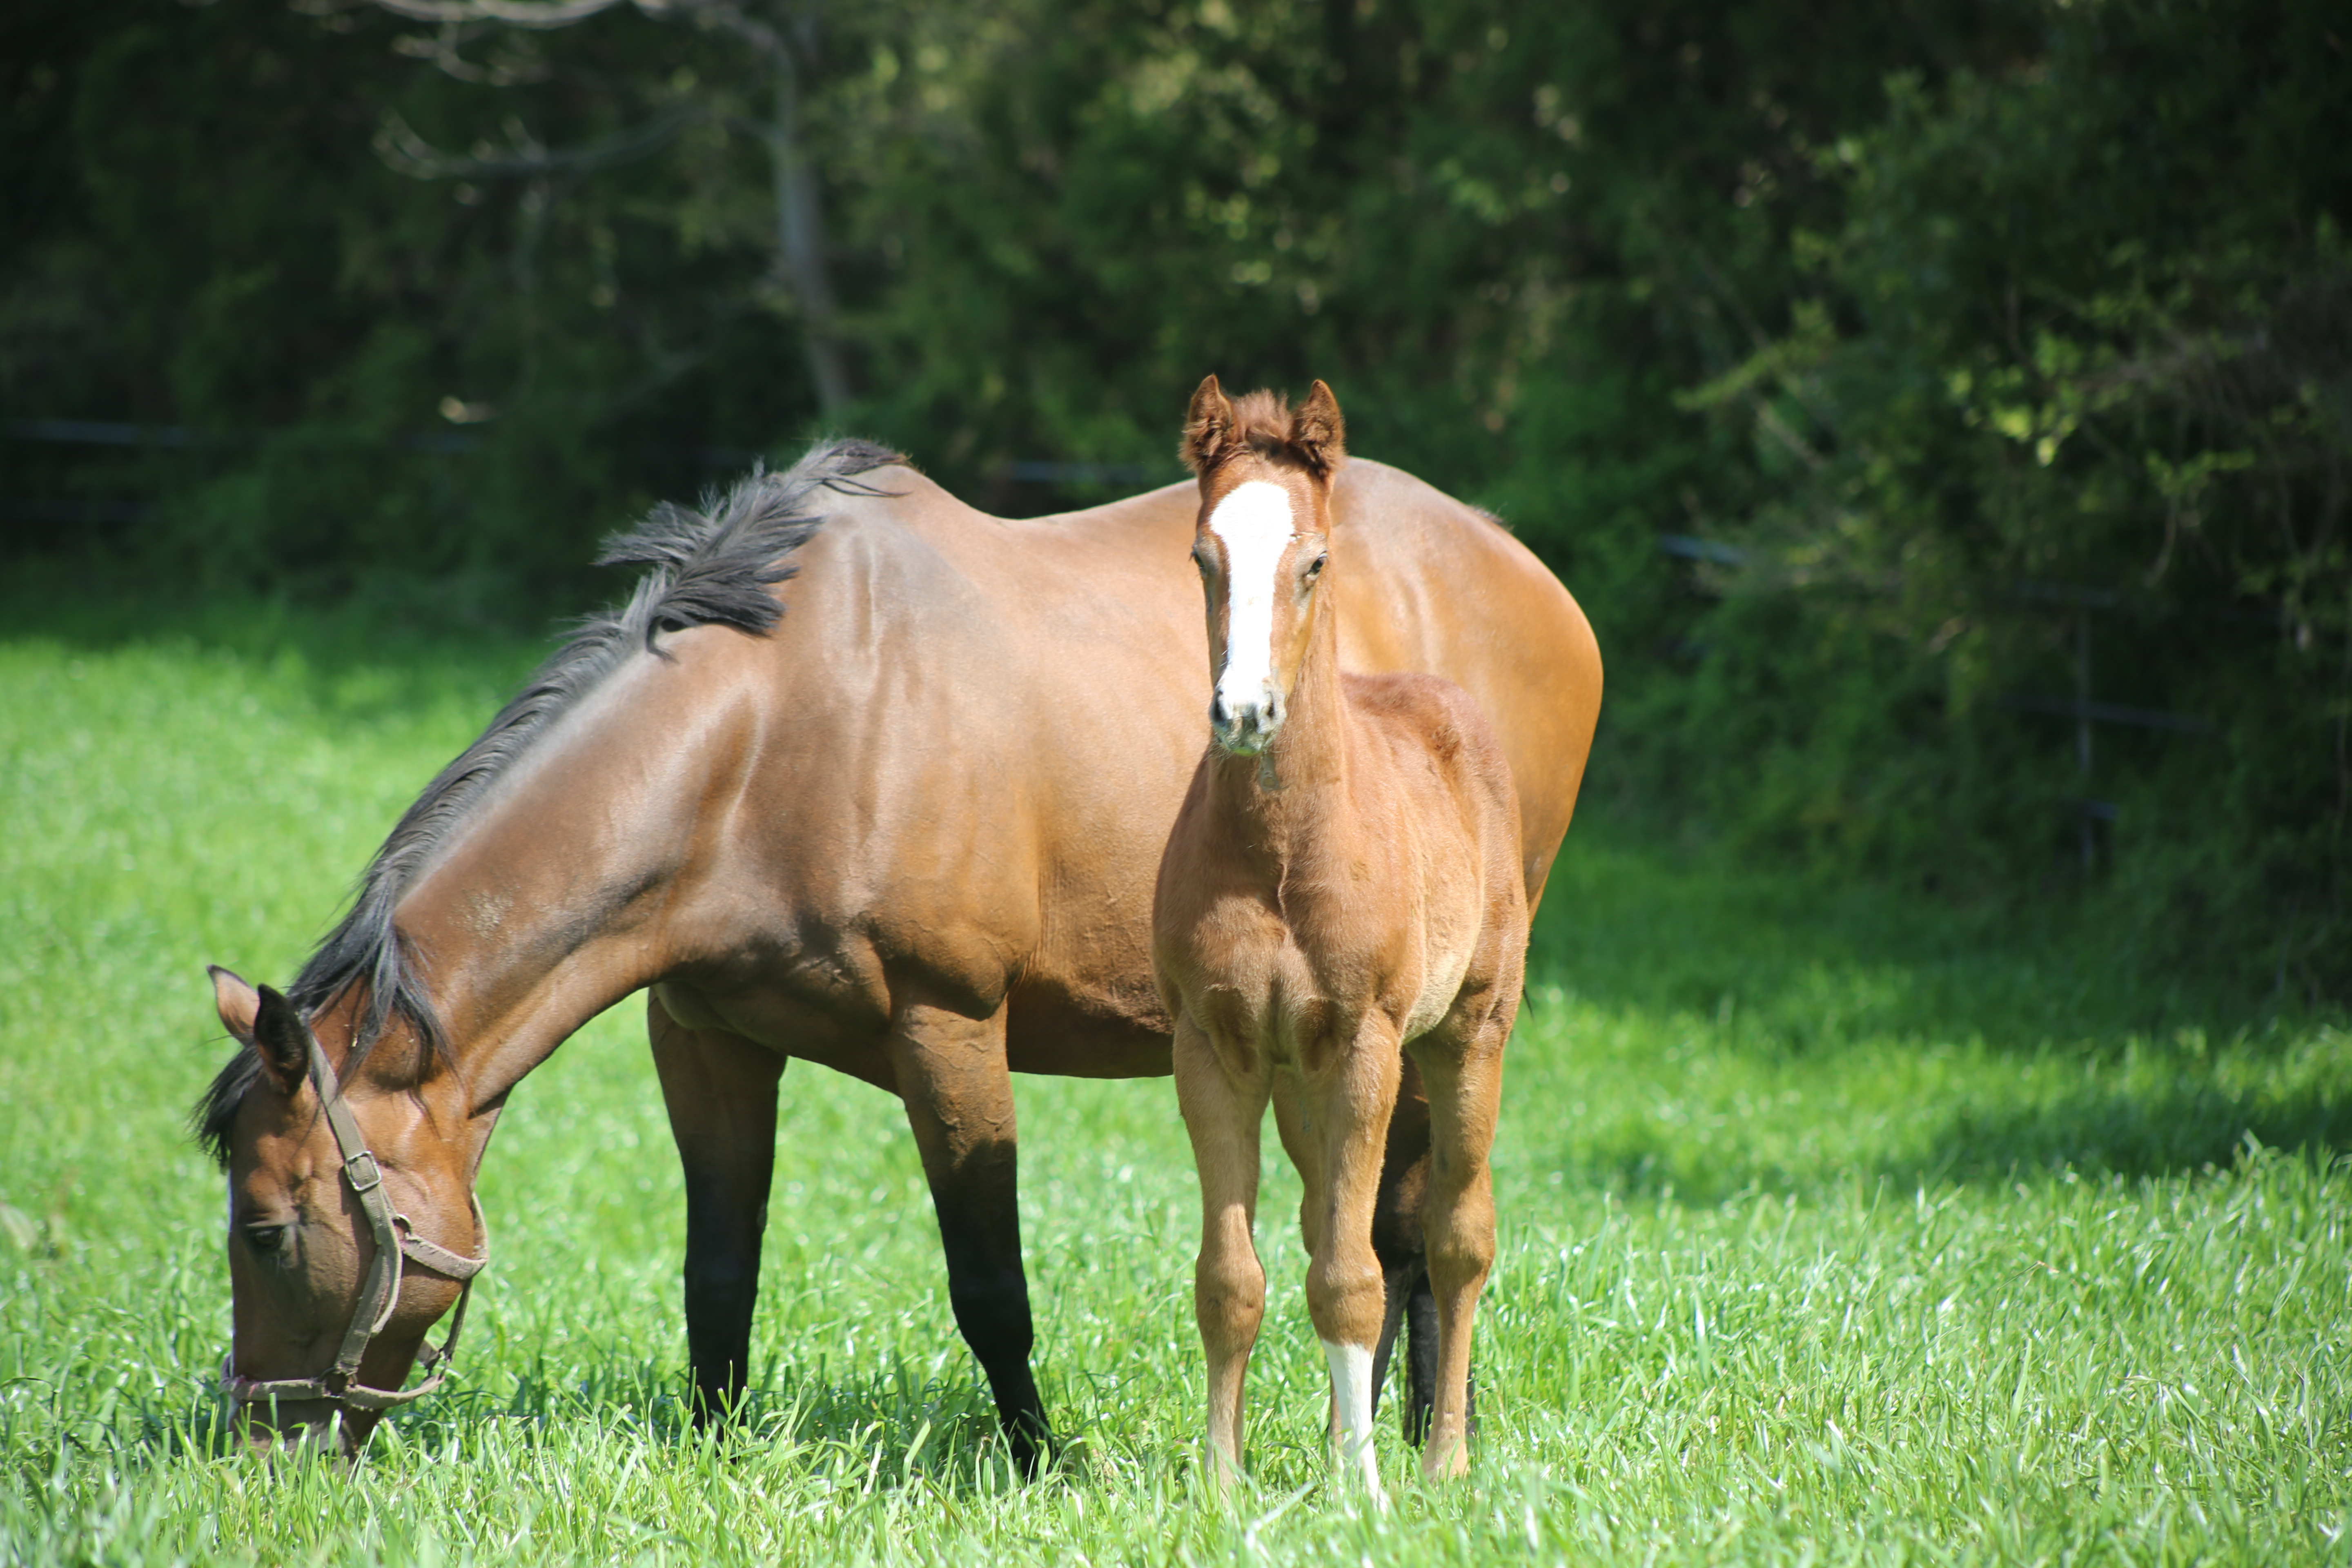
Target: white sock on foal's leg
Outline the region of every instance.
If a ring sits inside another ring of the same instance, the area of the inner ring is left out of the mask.
[[[1337,1343],[1322,1341],[1329,1367],[1334,1398],[1339,1415],[1339,1459],[1344,1468],[1354,1472],[1379,1509],[1386,1510],[1388,1500],[1379,1478],[1373,1435],[1372,1390],[1372,1350],[1368,1347]]]

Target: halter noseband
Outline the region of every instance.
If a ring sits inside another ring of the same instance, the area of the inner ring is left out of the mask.
[[[337,1357],[326,1373],[308,1378],[263,1380],[242,1377],[234,1372],[234,1351],[223,1363],[220,1386],[238,1405],[321,1400],[361,1410],[383,1411],[437,1391],[444,1382],[461,1330],[474,1278],[488,1262],[488,1226],[477,1196],[470,1201],[483,1249],[481,1257],[465,1258],[414,1235],[407,1216],[393,1212],[383,1191],[382,1172],[341,1094],[338,1079],[315,1036],[307,1029],[311,1081],[341,1157],[341,1174],[359,1202],[375,1240],[376,1254]],[[404,1258],[460,1282],[460,1294],[448,1334],[438,1348],[427,1343],[421,1348],[417,1363],[429,1373],[422,1384],[404,1392],[370,1387],[356,1381],[357,1370],[373,1339],[386,1324],[398,1300]]]

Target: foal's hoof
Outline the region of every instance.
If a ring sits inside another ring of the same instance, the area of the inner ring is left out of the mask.
[[[1446,1441],[1431,1443],[1423,1451],[1423,1468],[1424,1479],[1433,1482],[1451,1481],[1466,1476],[1469,1469],[1468,1444],[1465,1438],[1457,1436]]]

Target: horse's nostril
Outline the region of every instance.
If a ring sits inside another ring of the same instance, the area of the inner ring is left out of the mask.
[[[1229,722],[1229,713],[1221,695],[1213,695],[1210,714],[1213,724],[1222,727]]]

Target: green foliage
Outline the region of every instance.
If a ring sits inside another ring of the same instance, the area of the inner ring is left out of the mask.
[[[765,1258],[750,1434],[728,1447],[693,1437],[683,1420],[682,1187],[635,1008],[599,1018],[513,1094],[482,1171],[494,1246],[453,1388],[392,1416],[362,1467],[252,1464],[230,1453],[212,1380],[228,1334],[218,1177],[180,1120],[224,1051],[202,963],[282,981],[408,798],[486,720],[540,650],[516,638],[416,638],[349,613],[274,612],[246,601],[180,617],[13,603],[0,658],[0,1557],[11,1563],[841,1562],[2046,1562],[2259,1563],[2326,1560],[2352,1522],[2347,1325],[2352,1323],[2352,1037],[2328,1016],[2242,1014],[2179,975],[2153,989],[2117,976],[2057,916],[1973,926],[1916,897],[1819,891],[1783,874],[1571,837],[1546,902],[1496,1159],[1502,1250],[1479,1319],[1483,1437],[1472,1478],[1369,1518],[1323,1479],[1324,1363],[1305,1314],[1295,1183],[1271,1139],[1259,1229],[1272,1298],[1251,1381],[1253,1488],[1228,1516],[1194,1488],[1202,1379],[1188,1292],[1198,1201],[1170,1084],[1022,1079],[1023,1194],[1043,1387],[1072,1446],[1058,1478],[1012,1486],[978,1372],[957,1339],[919,1162],[892,1099],[804,1062],[790,1069]],[[1384,1421],[1381,1461],[1401,1481],[1412,1458]]]
[[[1763,485],[1748,513],[1721,531],[1749,548],[1713,624],[1818,627],[1816,636],[1725,636],[1742,698],[1786,712],[1761,686],[1791,683],[1822,696],[1784,799],[1713,789],[1717,810],[1761,835],[1797,833],[1811,855],[1854,856],[2015,881],[2046,866],[2066,808],[2086,795],[2117,803],[2116,896],[2098,917],[2172,956],[2221,957],[2277,983],[2328,991],[2345,985],[2352,784],[2352,564],[2343,515],[2352,474],[2352,258],[2340,224],[2352,201],[2352,133],[2324,8],[2113,5],[2061,14],[2033,60],[1994,76],[1893,77],[1885,120],[1816,153],[1846,197],[1839,224],[1796,238],[1808,269],[1785,331],[1687,401],[1753,433]],[[2101,728],[2086,769],[2070,725],[2021,718],[2002,699],[2077,691],[2098,701],[2183,715],[2210,727],[2200,737]],[[1695,719],[1722,713],[1702,679],[1686,688]],[[1760,595],[1801,603],[1775,616],[1739,602]],[[1800,802],[1826,798],[1862,806],[1806,816]]]
[[[1018,461],[1098,463],[1171,479],[1178,414],[1196,380],[1339,388],[1355,446],[1496,510],[1559,571],[1594,618],[1612,674],[1591,789],[1665,832],[2011,905],[2064,892],[2138,964],[2217,963],[2248,985],[2342,994],[2352,963],[2352,571],[2342,515],[2352,490],[2352,101],[2339,89],[2345,35],[2322,0],[1864,5],[1078,0],[792,7],[822,24],[802,73],[798,145],[822,174],[833,279],[859,396],[821,415],[778,239],[772,78],[722,31],[623,6],[563,30],[430,29],[366,7],[298,12],[261,0],[161,8],[108,0],[0,21],[0,195],[16,244],[0,262],[0,414],[178,426],[193,443],[133,451],[0,441],[0,545],[12,558],[79,555],[182,585],[403,601],[464,622],[577,607],[593,539],[657,497],[686,497],[830,423],[893,442],[982,507],[1037,511],[1132,487],[1014,479]],[[2214,726],[2202,735],[2100,724],[2087,770],[2064,707],[2082,698]],[[1698,542],[1697,564],[1660,554],[1661,534]]]

